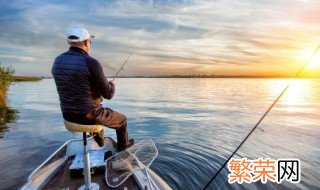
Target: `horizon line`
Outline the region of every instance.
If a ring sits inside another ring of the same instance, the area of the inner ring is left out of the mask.
[[[202,75],[198,74],[200,75],[157,75],[143,76],[139,75],[125,76],[118,76],[115,78],[320,78],[320,76],[302,76],[296,77],[289,75]],[[29,77],[48,78],[54,78],[51,76],[35,76],[19,75],[15,75],[15,77]],[[114,76],[109,76],[105,78],[114,78]]]

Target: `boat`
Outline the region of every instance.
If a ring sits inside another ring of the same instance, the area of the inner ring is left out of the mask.
[[[49,190],[63,189],[65,190],[86,189],[87,180],[84,179],[85,173],[84,165],[82,161],[82,167],[71,167],[77,164],[81,158],[86,161],[83,152],[84,139],[73,139],[66,142],[30,174],[25,184],[19,189],[24,190],[44,189]],[[89,177],[93,184],[98,186],[91,189],[120,189],[131,190],[146,189],[171,190],[171,189],[164,180],[160,178],[157,174],[147,167],[141,167],[130,172],[121,183],[110,185],[107,180],[107,175],[111,173],[107,166],[108,161],[111,161],[122,155],[122,157],[127,150],[116,154],[116,141],[110,137],[105,137],[103,147],[99,147],[92,137],[87,139],[86,136],[88,149],[90,156],[90,172]],[[139,161],[139,155],[134,155],[135,160],[140,163],[140,165],[145,166],[145,163]],[[102,155],[102,161],[99,165],[99,159],[97,162],[97,155]],[[153,157],[147,164],[151,164],[154,159]],[[144,149],[148,152],[150,150]]]

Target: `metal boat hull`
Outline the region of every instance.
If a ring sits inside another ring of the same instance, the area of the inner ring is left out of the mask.
[[[69,168],[70,164],[70,158],[74,157],[78,151],[82,150],[82,139],[74,139],[69,141],[68,141],[59,148],[46,160],[30,174],[28,178],[26,183],[21,187],[22,190],[45,189],[77,189],[85,183],[83,177],[77,178],[72,178],[70,174]],[[109,188],[104,179],[104,172],[92,174],[92,182],[100,184],[100,189],[144,189],[146,188],[151,189],[172,190],[159,176],[149,169],[148,171],[149,175],[154,183],[154,187],[149,187],[149,183],[147,181],[147,177],[142,170],[135,171],[129,179],[124,183],[120,186],[116,188]],[[105,143],[103,147],[98,147],[98,145],[91,139],[88,140],[88,144],[91,150],[103,149],[114,152],[116,143],[111,137],[105,138]]]

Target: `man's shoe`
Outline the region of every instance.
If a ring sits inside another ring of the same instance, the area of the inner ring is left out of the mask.
[[[117,150],[115,151],[120,152],[127,149],[128,148],[129,148],[134,145],[135,141],[134,143],[134,139],[129,139],[127,145],[124,147],[117,147]]]

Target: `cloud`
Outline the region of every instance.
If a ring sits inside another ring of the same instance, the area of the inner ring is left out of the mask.
[[[35,60],[35,58],[34,57],[26,56],[10,55],[1,55],[0,53],[0,59],[6,59],[8,58],[17,60],[23,62],[34,62]]]
[[[75,1],[28,1],[16,0],[7,2],[0,2],[0,47],[1,61],[12,64],[16,67],[17,73],[29,73],[28,68],[34,73],[35,67],[39,66],[39,74],[49,75],[53,59],[60,53],[67,50],[67,45],[65,41],[65,32],[68,27],[78,24],[86,26],[97,38],[94,42],[91,54],[99,60],[104,66],[106,73],[110,73],[117,69],[132,50],[136,53],[131,60],[137,68],[128,66],[125,74],[134,75],[139,70],[148,75],[153,74],[169,74],[199,72],[207,73],[204,69],[218,67],[222,70],[239,67],[242,71],[248,68],[251,72],[253,67],[267,67],[274,72],[280,65],[289,67],[293,64],[300,66],[295,56],[303,50],[312,47],[319,38],[320,17],[316,14],[320,9],[320,2],[313,0],[293,0],[289,2],[284,0],[261,0],[235,1],[231,0],[209,1],[196,0],[192,1],[144,1],[140,0],[98,1],[89,2],[83,0]],[[30,61],[36,62],[29,68],[19,66]]]

